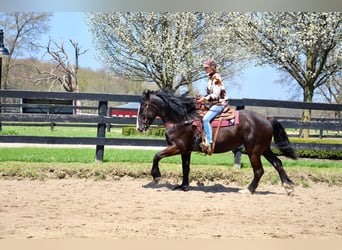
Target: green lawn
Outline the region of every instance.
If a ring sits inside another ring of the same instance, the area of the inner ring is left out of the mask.
[[[16,148],[10,148],[2,147],[0,150],[0,178],[9,179],[20,179],[25,178],[42,180],[48,178],[84,178],[98,180],[117,180],[124,176],[129,176],[135,178],[147,178],[151,179],[150,172],[152,164],[152,159],[157,150],[118,149],[106,148],[105,153],[104,162],[100,163],[95,162],[95,149],[87,148],[34,148],[30,147]],[[190,179],[197,182],[216,181],[222,181],[228,184],[232,182],[245,186],[253,179],[253,173],[246,155],[242,155],[242,169],[237,170],[233,168],[233,154],[229,152],[227,153],[214,155],[209,157],[202,154],[193,153],[191,163]],[[282,158],[284,168],[292,180],[298,185],[309,187],[314,183],[324,183],[330,185],[342,185],[342,161],[312,160],[301,159],[296,161],[288,159]],[[169,179],[176,183],[180,181],[182,176],[180,156],[173,156],[160,161],[160,169],[162,174],[162,178]],[[262,179],[262,182],[272,184],[279,184],[280,180],[277,171],[267,162],[263,159],[265,170],[265,174]]]
[[[54,136],[58,137],[62,136],[69,137],[96,137],[97,133],[97,127],[68,127],[56,126],[52,132],[49,125],[47,126],[9,126],[2,126],[2,131],[0,135],[19,135],[42,136]],[[110,133],[106,133],[107,137],[112,137],[121,136],[121,129],[116,128],[112,129]]]
[[[47,126],[42,126],[38,127],[34,126],[2,126],[2,131],[0,135],[19,135],[42,136],[54,136],[59,137],[63,136],[68,137],[96,137],[97,133],[97,127],[68,127],[56,126],[52,132],[49,125],[46,122]],[[324,139],[314,138],[305,139],[294,137],[290,137],[290,142],[307,143],[323,143],[342,144],[342,140],[340,139],[322,138]],[[122,135],[122,128],[112,128],[110,132],[106,132],[106,137],[111,138],[127,138],[127,136]],[[133,136],[129,136],[129,138],[156,138],[156,137],[146,135],[142,134],[138,134]],[[163,137],[157,137],[163,139]],[[132,125],[129,126],[132,127]]]
[[[90,163],[94,162],[95,156],[95,146],[93,148],[55,148],[46,146],[39,148],[34,147],[8,148],[4,147],[0,148],[0,162],[12,161],[27,162],[69,162]],[[146,163],[151,163],[155,153],[157,153],[157,150],[129,149],[121,149],[105,148],[104,162],[123,162]],[[198,165],[223,166],[232,166],[234,161],[232,152],[226,152],[228,153],[217,154],[210,156],[205,156],[204,154],[196,153],[192,153],[191,165]],[[300,167],[323,168],[342,168],[342,161],[312,160],[305,159],[293,160],[282,157],[283,165],[287,167]],[[161,160],[161,164],[164,163],[181,164],[180,156],[172,156]],[[250,166],[249,160],[247,155],[242,155],[242,162],[243,166],[248,167]],[[264,158],[262,163],[266,166],[271,166]]]

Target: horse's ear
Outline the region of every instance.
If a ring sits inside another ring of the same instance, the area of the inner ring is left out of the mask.
[[[143,92],[143,96],[147,99],[149,99],[151,92],[151,90],[144,90]]]

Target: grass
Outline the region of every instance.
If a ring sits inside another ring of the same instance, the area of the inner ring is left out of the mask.
[[[3,125],[0,135],[19,135],[42,136],[54,136],[58,137],[62,136],[69,137],[96,137],[97,133],[97,127],[68,127],[56,126],[52,132],[48,123],[47,126],[36,127],[34,126],[9,126]],[[294,143],[321,143],[342,144],[342,140],[338,139],[325,138],[321,139],[317,138],[310,138],[306,139],[294,137],[290,137],[290,141]],[[106,137],[111,138],[127,138],[127,136],[122,135],[122,128],[112,128],[110,132],[106,132]],[[142,134],[133,135],[128,138],[150,138],[153,136],[149,136]],[[158,137],[156,138],[164,139],[164,137]]]
[[[94,148],[50,148],[46,147],[42,148],[30,147],[24,147],[16,148],[6,147],[0,148],[0,162],[14,161],[25,162],[33,162],[68,163],[73,162],[86,163],[90,163],[94,162],[95,156],[95,145]],[[115,162],[151,163],[154,156],[158,151],[154,150],[128,149],[121,149],[105,148],[104,162],[114,163]],[[229,153],[216,154],[210,157],[203,154],[197,153],[192,153],[191,164],[194,165],[223,166],[232,166],[234,162],[233,155],[230,151]],[[301,159],[295,161],[282,157],[283,165],[287,167],[299,167],[322,168],[342,168],[342,161],[315,160]],[[161,164],[166,163],[177,164],[181,164],[180,156],[176,156],[168,157],[161,160]],[[250,166],[249,160],[247,156],[243,154],[241,162],[243,166],[248,167]],[[271,167],[270,163],[263,158],[262,160],[264,167]]]
[[[71,163],[51,163],[45,162],[41,163],[35,162],[0,162],[0,178],[5,179],[14,179],[19,180],[24,178],[34,180],[73,178],[90,179],[98,181],[103,180],[119,180],[123,177],[142,178],[146,178],[151,179],[150,173],[151,163],[114,162],[96,163],[81,163],[77,162]],[[190,180],[198,183],[217,182],[221,182],[225,184],[235,183],[240,186],[247,186],[253,177],[253,171],[249,168],[244,168],[236,170],[229,166],[220,166],[196,165],[191,167]],[[304,187],[309,187],[316,183],[323,183],[332,186],[342,186],[342,172],[341,168],[318,168],[303,167],[299,168],[287,168],[286,170],[289,177],[293,180],[296,185],[300,185]],[[180,183],[182,176],[180,164],[164,163],[160,167],[162,178],[174,183]],[[280,185],[280,180],[276,171],[272,168],[266,167],[264,175],[261,180],[261,183],[265,183],[273,185]]]
[[[56,126],[53,131],[50,128],[49,124],[46,126],[38,126],[40,127],[32,126],[8,126],[2,125],[2,131],[0,135],[21,135],[26,136],[24,135],[36,136],[67,137],[97,137],[97,127],[68,127]],[[111,128],[111,131],[109,132],[106,131],[106,137],[111,138],[127,138],[127,136],[122,135],[122,128]],[[144,134],[139,134],[132,136],[129,138],[150,138],[152,137]],[[157,137],[163,139],[163,138]]]
[[[34,179],[57,178],[91,178],[96,180],[111,179],[118,179],[124,176],[130,176],[135,178],[150,177],[151,162],[157,150],[140,150],[132,149],[128,150],[108,148],[105,149],[104,162],[100,163],[95,163],[95,148],[52,148],[46,147],[40,147],[0,148],[0,178],[25,178]],[[234,161],[232,152],[219,154],[210,157],[197,153],[192,153],[190,179],[199,182],[220,180],[227,183],[235,182],[241,185],[247,185],[254,176],[247,156],[243,155],[241,160],[243,168],[235,171],[232,167]],[[342,185],[342,161],[300,159],[296,161],[281,157],[285,170],[294,182],[307,188],[313,183],[326,183],[330,185]],[[64,136],[69,137],[79,136],[86,137],[96,137],[96,128],[57,127],[52,132],[49,127],[27,127],[3,126],[2,135]],[[179,155],[160,160],[160,169],[164,178],[171,178],[179,183],[181,176],[181,160]],[[279,177],[277,173],[266,160],[262,159],[266,171],[261,181],[271,184],[279,184]],[[113,138],[127,138],[121,134],[121,129],[116,128],[106,133],[106,137]],[[342,143],[341,140],[327,139],[310,139],[305,142],[322,143]],[[304,142],[302,139],[290,138],[294,142]],[[147,137],[142,134],[134,137]]]
[[[0,178],[12,179],[25,178],[42,180],[48,178],[88,178],[96,180],[102,180],[106,179],[113,180],[119,179],[124,176],[129,176],[135,178],[150,178],[151,163],[156,150],[116,149],[105,149],[105,161],[101,163],[95,163],[95,149],[87,148],[34,148],[24,147],[22,148],[0,148]],[[238,170],[233,169],[233,155],[230,151],[229,153],[219,154],[209,157],[202,154],[193,153],[191,163],[191,170],[190,177],[192,181],[200,182],[213,181],[222,181],[228,184],[233,182],[239,185],[246,185],[251,181],[253,174],[248,158],[244,154],[242,157],[242,169]],[[342,186],[342,161],[313,160],[301,159],[296,161],[284,158],[282,158],[284,167],[290,177],[295,183],[304,187],[308,187],[314,183],[325,183],[329,185],[338,185]],[[161,159],[160,167],[163,178],[171,179],[179,183],[182,175],[181,170],[181,161],[179,156],[175,156]],[[263,182],[275,185],[280,183],[279,177],[275,169],[267,162],[263,160],[265,168],[265,174],[262,179]]]
[[[46,122],[47,126],[38,126],[40,127],[32,126],[7,126],[3,125],[1,134],[8,135],[19,135],[42,136],[63,136],[68,137],[72,136],[87,137],[96,137],[97,132],[97,128],[95,127],[86,127],[82,128],[78,127],[63,127],[59,126],[55,127],[53,131],[49,128],[51,127]]]

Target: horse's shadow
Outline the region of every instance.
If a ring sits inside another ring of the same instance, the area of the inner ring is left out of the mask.
[[[221,184],[217,184],[209,185],[198,185],[194,186],[194,185],[190,186],[188,191],[197,191],[207,193],[235,193],[239,194],[240,192],[246,190],[244,189],[233,187],[227,187]],[[161,183],[157,184],[152,181],[152,182],[149,183],[142,186],[144,188],[156,189],[156,190],[164,188],[171,190],[178,191],[182,189],[176,189],[177,185],[176,185],[169,183]],[[263,195],[276,194],[276,193],[268,191],[257,191],[253,194],[258,195]]]

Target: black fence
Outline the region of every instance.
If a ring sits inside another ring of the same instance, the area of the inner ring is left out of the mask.
[[[139,102],[140,96],[130,95],[101,94],[85,93],[44,92],[0,90],[1,105],[0,122],[2,125],[25,126],[36,126],[49,125],[52,129],[56,126],[72,126],[76,127],[91,126],[97,126],[97,134],[93,137],[61,137],[0,135],[0,143],[21,143],[56,144],[96,145],[96,160],[102,161],[104,153],[104,145],[111,145],[146,146],[166,146],[166,141],[158,139],[107,138],[106,137],[106,130],[113,126],[119,126],[128,125],[135,126],[136,122],[136,117],[132,116],[112,116],[109,103],[120,103]],[[230,99],[230,105],[242,108],[246,106],[256,106],[295,109],[325,110],[342,112],[342,104],[307,103],[269,100],[243,99]],[[332,130],[339,134],[341,130],[342,119],[317,119],[306,123],[300,122],[299,118],[283,117],[275,117],[287,128],[303,129],[301,128],[317,129],[321,131],[328,130]],[[342,144],[309,144],[299,143],[294,145],[296,149],[315,149],[342,150]],[[98,106],[74,106],[79,101],[95,101]],[[84,114],[83,110],[93,110],[92,114]],[[154,124],[161,124],[161,120],[157,120]],[[38,99],[40,103],[33,101]]]

